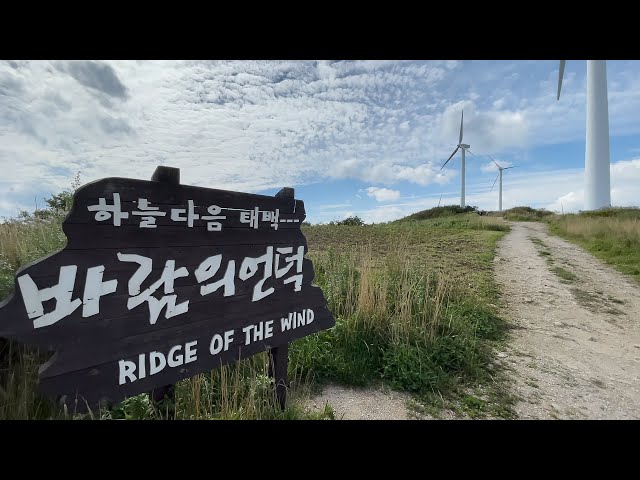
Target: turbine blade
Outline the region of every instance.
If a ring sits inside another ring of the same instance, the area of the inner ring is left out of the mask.
[[[470,149],[464,149],[464,150],[474,156],[477,156],[472,152],[470,150]]]
[[[562,60],[560,61],[559,70],[558,84],[557,97],[557,101],[558,99],[559,101],[562,84],[565,65],[566,60]]]
[[[496,179],[495,179],[490,191],[492,191],[492,190],[494,187],[499,175],[501,174],[499,172],[498,175],[496,177]]]
[[[459,144],[462,143],[463,135],[463,110],[462,112],[461,120],[460,131],[459,140]]]
[[[493,162],[499,169],[501,168],[493,158],[494,157],[491,157],[488,153],[487,156],[489,156],[489,157]]]
[[[451,155],[443,165],[440,170],[442,170],[455,154],[458,150],[460,148],[458,145]]]
[[[515,168],[520,166],[518,165],[514,165],[516,166],[512,166],[503,168],[503,170],[506,169]]]

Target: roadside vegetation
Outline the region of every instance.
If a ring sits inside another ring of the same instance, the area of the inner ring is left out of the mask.
[[[640,208],[614,208],[604,210],[575,214],[555,215],[548,220],[551,232],[580,245],[597,257],[613,265],[620,271],[631,276],[640,282]]]
[[[290,347],[289,377],[291,381],[287,410],[279,411],[267,371],[266,353],[180,382],[176,387],[175,405],[164,413],[153,406],[145,394],[127,400],[108,411],[94,412],[80,418],[120,419],[151,419],[168,417],[182,419],[331,419],[336,417],[329,404],[319,411],[307,409],[308,398],[319,385],[328,381],[361,386],[383,384],[415,394],[414,409],[436,415],[444,408],[472,417],[492,416],[513,417],[500,370],[493,362],[494,349],[503,340],[507,325],[497,315],[497,289],[493,280],[492,267],[496,242],[510,229],[502,220],[449,206],[422,212],[388,224],[366,225],[357,217],[327,225],[302,225],[316,273],[314,282],[322,288],[336,320],[336,327],[293,342]],[[13,290],[15,272],[23,265],[63,248],[66,239],[60,227],[74,194],[72,189],[49,199],[47,208],[0,224],[0,300]],[[36,392],[37,368],[50,355],[0,339],[0,419],[79,418],[74,412],[61,411]]]
[[[493,347],[503,339],[507,326],[497,315],[497,291],[491,274],[496,242],[510,228],[499,219],[468,213],[440,216],[437,212],[454,211],[457,207],[440,207],[436,213],[427,211],[387,224],[360,227],[319,225],[303,228],[316,272],[316,283],[322,287],[337,322],[335,328],[295,342],[290,355],[306,374],[314,374],[317,382],[330,381],[359,386],[385,382],[393,388],[416,393],[418,408],[436,415],[442,407],[470,415],[511,416],[510,404],[492,363]],[[471,411],[464,405],[474,405]]]
[[[542,209],[536,209],[528,207],[516,207],[502,212],[502,216],[505,220],[518,221],[541,221],[549,224],[549,231],[557,235],[581,246],[600,259],[612,265],[622,272],[633,277],[636,281],[640,282],[640,208],[613,208],[567,214],[558,214]],[[499,216],[498,212],[491,212],[490,217]]]
[[[542,221],[554,215],[553,212],[542,209],[536,209],[525,206],[519,206],[521,207],[516,207],[503,211],[501,215],[505,220],[516,221]],[[491,216],[500,216],[500,212],[492,212]]]

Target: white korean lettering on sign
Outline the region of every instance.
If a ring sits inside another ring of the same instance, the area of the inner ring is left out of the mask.
[[[266,281],[273,277],[277,280],[282,279],[282,285],[294,283],[294,292],[301,292],[303,277],[304,246],[292,247],[281,247],[267,246],[265,253],[256,257],[245,257],[237,270],[236,260],[228,260],[223,270],[223,254],[207,257],[192,271],[200,287],[199,291],[201,296],[211,295],[221,289],[223,298],[236,295],[236,278],[244,282],[255,277],[257,281],[252,291],[251,302],[259,301],[275,292],[275,287],[263,288]],[[82,318],[98,315],[100,309],[100,299],[117,291],[118,279],[104,280],[105,265],[98,265],[87,269],[82,298],[72,299],[78,269],[76,265],[65,265],[60,268],[58,284],[40,290],[29,274],[19,276],[18,281],[28,318],[33,320],[34,328],[47,327],[70,315],[82,305]],[[127,283],[128,298],[127,309],[131,310],[147,302],[150,324],[156,324],[162,311],[167,319],[186,313],[189,308],[189,299],[179,303],[178,295],[175,291],[175,280],[189,276],[189,270],[184,266],[177,268],[175,259],[166,260],[160,278],[142,291],[142,285],[152,273],[153,259],[145,256],[117,252],[117,259],[122,262],[138,263],[138,267]],[[43,303],[55,298],[55,309],[45,314]],[[159,298],[154,297],[160,290],[164,294]],[[221,270],[225,272],[218,275]]]
[[[142,216],[140,226],[139,224],[140,228],[156,228],[156,217],[165,216],[167,212],[161,212],[159,207],[152,207],[148,201],[144,198],[140,198],[138,204],[138,211],[133,211],[131,215],[138,216]]]
[[[114,204],[108,206],[105,198],[99,198],[99,203],[96,205],[92,205],[87,207],[89,211],[96,211],[95,219],[100,222],[105,221],[113,217],[113,226],[121,226],[121,219],[125,219],[129,217],[129,212],[122,212],[121,208],[120,195],[114,192],[113,197]]]
[[[129,218],[130,213],[134,217],[140,217],[139,228],[154,229],[158,227],[156,222],[157,218],[169,215],[168,219],[172,222],[185,225],[189,228],[196,226],[198,220],[205,221],[208,232],[221,232],[224,224],[220,221],[227,220],[228,215],[222,215],[223,210],[236,213],[241,224],[248,225],[249,229],[258,229],[260,225],[265,223],[277,231],[280,223],[300,223],[298,218],[281,218],[279,209],[271,210],[260,210],[257,206],[249,210],[232,208],[226,208],[216,205],[209,205],[204,213],[205,206],[196,206],[194,200],[189,199],[184,207],[173,207],[163,212],[160,206],[153,206],[147,198],[140,198],[132,203],[137,203],[137,209],[129,212],[123,211],[120,193],[113,193],[113,204],[108,204],[106,198],[100,197],[96,205],[90,205],[86,208],[91,212],[96,212],[94,217],[99,223],[111,219],[114,226],[122,226],[122,220]],[[199,208],[202,213],[197,214]]]
[[[140,293],[141,285],[144,280],[148,277],[152,270],[152,259],[138,255],[132,254],[124,254],[118,253],[118,259],[127,262],[135,262],[139,264],[139,268],[129,281],[128,286],[129,295],[133,296],[127,301],[127,308],[130,310],[145,302],[148,303],[150,314],[149,320],[151,324],[155,324],[159,316],[162,309],[166,306],[165,315],[166,319],[188,312],[189,300],[176,305],[177,296],[174,292],[174,281],[178,278],[189,276],[188,270],[184,267],[175,270],[175,260],[167,260],[162,274],[160,279],[147,288],[144,292]],[[164,286],[164,296],[159,300],[152,295],[162,286]]]

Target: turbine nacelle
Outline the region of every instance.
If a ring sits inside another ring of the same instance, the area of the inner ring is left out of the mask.
[[[499,170],[499,172],[495,179],[490,191],[492,191],[495,185],[503,170],[514,168],[518,167],[518,165],[510,166],[506,167],[502,167],[496,162],[494,158],[487,154],[489,157],[497,167]],[[501,197],[500,199],[500,204],[501,202]],[[500,194],[501,196],[501,191]]]
[[[473,153],[469,150],[471,145],[462,143],[463,135],[463,117],[464,115],[462,111],[459,138],[459,142],[454,150],[450,156],[442,166],[440,170],[442,170],[458,151],[460,149],[468,152],[473,155]]]

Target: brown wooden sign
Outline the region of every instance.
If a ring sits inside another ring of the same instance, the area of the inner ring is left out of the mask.
[[[304,202],[294,199],[293,189],[283,189],[274,197],[179,185],[177,169],[159,168],[151,181],[109,177],[86,185],[76,191],[73,208],[62,225],[68,240],[66,248],[17,271],[15,293],[0,305],[0,336],[55,351],[50,360],[39,369],[39,388],[44,394],[80,412],[101,404],[111,405],[127,397],[137,395],[263,351],[286,345],[293,340],[333,326],[335,322],[320,288],[311,284],[314,276],[311,260],[304,258],[308,248],[300,227],[305,217]]]

